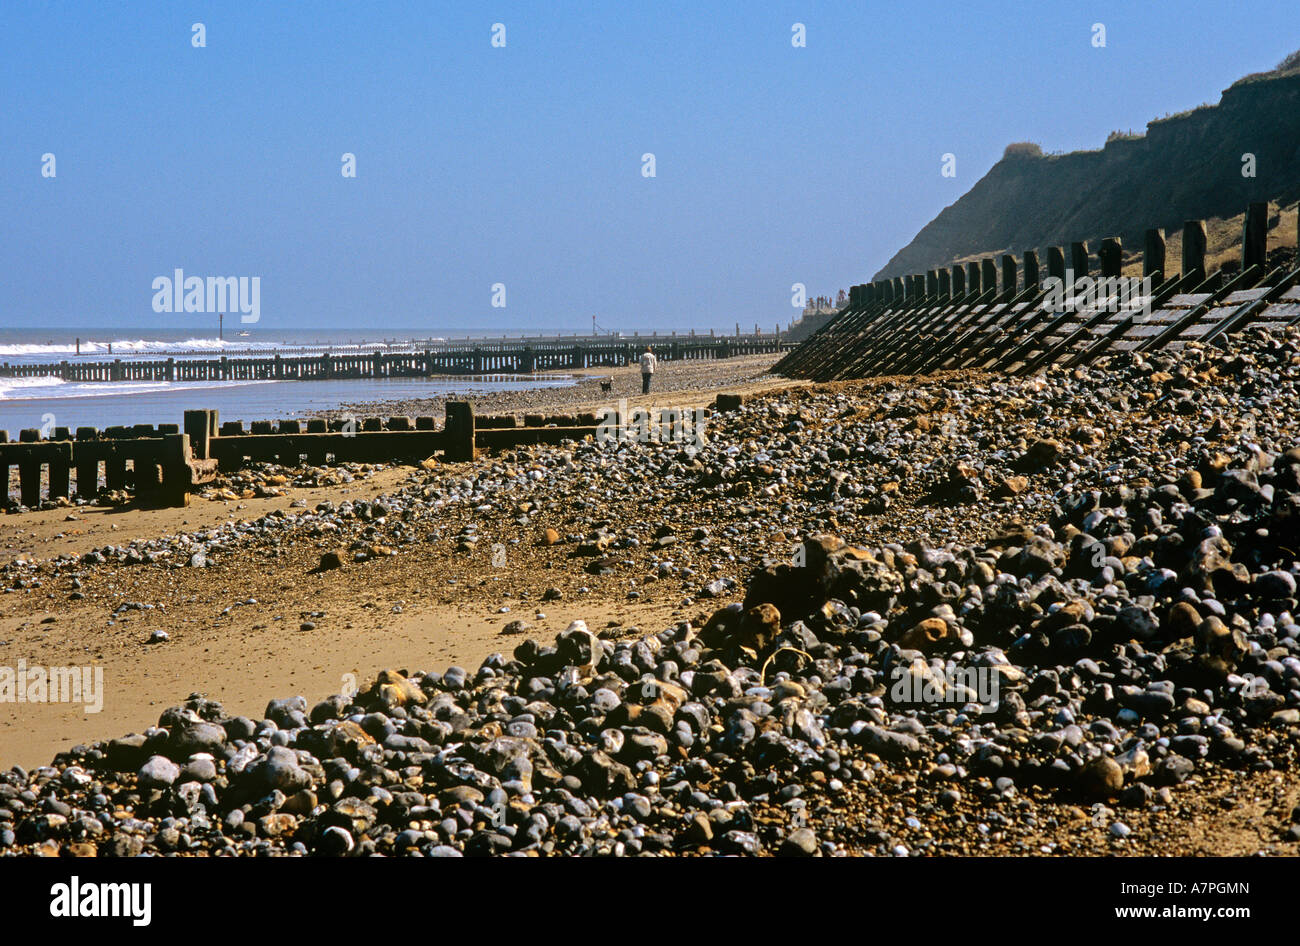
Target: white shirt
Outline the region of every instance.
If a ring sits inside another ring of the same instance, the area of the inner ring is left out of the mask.
[[[640,360],[641,372],[644,374],[653,374],[655,371],[657,360],[656,356],[650,352],[646,352],[641,355]]]

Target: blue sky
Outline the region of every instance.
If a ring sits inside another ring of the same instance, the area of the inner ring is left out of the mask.
[[[261,328],[561,330],[586,328],[686,330],[789,323],[793,282],[815,295],[864,281],[928,221],[984,175],[1010,140],[1035,140],[1048,151],[1100,147],[1109,132],[1213,100],[1240,75],[1270,68],[1300,44],[1295,2],[986,2],[674,4],[584,3],[11,2],[0,5],[0,243],[0,327],[156,327],[182,330],[216,321],[207,315],[153,313],[151,281],[180,267],[190,275],[261,276]],[[957,156],[956,179],[939,174],[946,151]],[[340,174],[344,152],[356,155],[356,179]],[[490,45],[494,22],[506,25],[506,48]],[[1095,22],[1106,24],[1106,49],[1090,44]],[[790,44],[795,22],[806,25],[807,48]],[[206,26],[206,49],[190,45],[195,22]],[[55,154],[57,177],[40,176],[45,153]],[[655,154],[656,177],[643,178],[641,157]],[[506,308],[491,306],[496,282],[506,285]]]

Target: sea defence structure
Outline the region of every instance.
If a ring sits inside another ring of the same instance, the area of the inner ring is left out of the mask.
[[[98,428],[54,428],[46,439],[36,429],[23,430],[15,443],[0,430],[0,509],[11,505],[11,469],[17,472],[17,502],[32,509],[43,501],[96,496],[102,490],[134,490],[137,500],[146,505],[187,506],[191,490],[252,462],[271,462],[288,466],[350,462],[416,462],[436,457],[448,463],[472,460],[477,451],[497,451],[526,445],[559,443],[598,435],[603,421],[618,428],[626,419],[614,408],[601,417],[593,413],[476,416],[469,402],[448,402],[442,427],[434,417],[395,416],[345,420],[293,419],[254,422],[246,429],[242,421],[219,422],[217,410],[185,410],[183,424],[141,425]],[[720,409],[735,409],[737,396],[718,395]]]
[[[1019,260],[1011,255],[852,287],[849,302],[829,324],[778,361],[772,370],[787,377],[824,381],[964,369],[1029,374],[1056,362],[1076,367],[1112,350],[1146,352],[1212,340],[1256,325],[1300,325],[1300,258],[1267,251],[1268,204],[1252,203],[1245,214],[1239,267],[1206,273],[1207,235],[1205,221],[1188,221],[1183,228],[1180,272],[1170,275],[1163,232],[1147,230],[1142,253],[1142,276],[1124,278],[1123,246],[1118,238],[1103,240],[1096,253],[1099,275],[1086,242],[1048,248],[1045,279],[1036,252],[1029,251]],[[1082,303],[1061,293],[1061,287],[1086,277],[1088,290]],[[1135,297],[1127,286],[1140,278],[1145,288]]]
[[[55,377],[74,382],[139,381],[320,380],[399,378],[495,373],[529,374],[535,372],[629,365],[650,344],[661,360],[706,360],[782,352],[794,346],[778,333],[757,333],[740,335],[604,336],[435,342],[420,350],[391,350],[356,353],[329,351],[318,354],[227,354],[213,357],[119,358],[111,361],[71,360],[40,364],[0,363],[0,377]]]
[[[0,501],[9,506],[11,470],[17,470],[19,503],[34,508],[44,497],[53,500],[72,496],[73,474],[80,495],[95,495],[103,483],[108,490],[121,490],[130,485],[147,504],[182,505],[191,488],[214,479],[217,473],[216,461],[194,452],[189,434],[181,433],[176,425],[139,425],[134,427],[78,428],[75,440],[67,427],[54,428],[49,438],[42,438],[36,429],[23,430],[17,442],[9,442],[8,433],[0,430]]]

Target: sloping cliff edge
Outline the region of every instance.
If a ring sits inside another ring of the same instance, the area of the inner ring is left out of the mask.
[[[1112,139],[1100,150],[1055,155],[1007,154],[969,191],[930,222],[872,278],[888,278],[926,271],[976,253],[1018,252],[1079,240],[1096,241],[1109,236],[1121,236],[1127,249],[1139,248],[1148,227],[1179,228],[1186,219],[1232,217],[1253,200],[1276,200],[1285,205],[1300,197],[1300,72],[1275,77],[1247,77],[1225,90],[1219,103],[1149,123],[1145,135]],[[1256,177],[1243,176],[1244,154],[1254,154]]]

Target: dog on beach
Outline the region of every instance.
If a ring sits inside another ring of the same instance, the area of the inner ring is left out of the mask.
[[[600,382],[601,389],[603,393],[610,393],[612,388],[612,379],[605,379]]]

